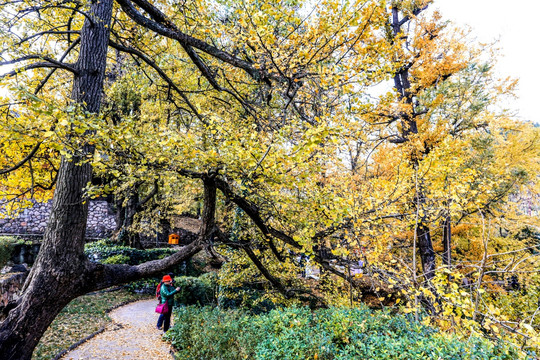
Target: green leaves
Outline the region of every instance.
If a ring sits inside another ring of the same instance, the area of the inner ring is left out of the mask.
[[[516,359],[519,355],[505,343],[493,344],[486,340],[474,336],[468,339],[460,339],[456,336],[449,336],[438,333],[435,329],[416,323],[406,316],[393,315],[383,311],[377,312],[365,309],[333,308],[313,312],[306,308],[295,307],[272,311],[261,315],[249,315],[245,312],[236,310],[225,311],[214,308],[187,307],[178,309],[175,313],[175,325],[165,336],[177,350],[176,356],[188,360],[225,359],[229,360],[244,359],[270,360],[279,359],[339,359],[343,360],[363,358],[368,359],[485,359]]]

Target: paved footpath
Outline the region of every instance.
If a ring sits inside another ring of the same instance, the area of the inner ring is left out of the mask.
[[[162,332],[155,328],[159,314],[155,313],[156,300],[152,299],[132,303],[116,309],[109,314],[115,324],[108,329],[63,356],[61,360],[154,360],[164,360],[173,358],[168,344],[161,340]]]

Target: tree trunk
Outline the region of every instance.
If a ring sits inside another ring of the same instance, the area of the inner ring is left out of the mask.
[[[427,281],[431,281],[435,274],[435,251],[434,253],[429,227],[420,222],[417,228],[418,249],[420,254],[424,275]]]
[[[401,125],[401,142],[409,141],[410,137],[418,134],[417,114],[415,113],[413,99],[414,95],[411,91],[411,84],[409,80],[409,74],[410,64],[405,65],[394,74],[394,86],[398,94],[400,101],[408,107],[411,111],[403,111],[400,113]],[[433,278],[436,266],[435,257],[429,226],[422,220],[417,229],[418,248],[421,258],[422,266],[426,280],[430,281]],[[399,8],[393,4],[391,11],[391,23],[394,38],[402,37],[401,28],[406,22],[399,18]],[[416,152],[411,152],[409,160],[416,168],[421,160]],[[415,207],[426,202],[424,193],[421,191],[415,196],[419,197],[419,203],[417,204],[415,199],[413,206]]]
[[[446,217],[443,226],[443,254],[442,258],[443,262],[444,265],[449,266],[451,265],[451,219],[449,215],[446,215]]]
[[[134,222],[134,218],[138,210],[139,202],[138,190],[136,188],[130,193],[125,206],[123,206],[119,209],[123,214],[123,222],[120,226],[120,229],[118,234],[117,241],[123,245],[128,246],[133,248],[142,249],[143,247],[138,233],[133,231],[131,228]]]
[[[203,178],[204,189],[203,202],[203,208],[201,221],[200,236],[203,237],[207,237],[212,236],[212,234],[215,230],[215,215],[217,192],[217,187],[215,183],[214,176]]]
[[[63,157],[61,163],[50,217],[38,258],[29,275],[24,287],[23,295],[0,326],[0,350],[1,358],[7,360],[22,360],[31,359],[32,353],[46,329],[65,305],[82,293],[86,261],[84,257],[84,238],[87,220],[88,204],[84,195],[84,189],[91,180],[92,172],[90,164],[79,164],[94,150],[89,146],[85,146],[70,158]],[[79,72],[74,79],[72,94],[72,100],[91,113],[99,112],[102,95],[113,0],[102,0],[92,3],[89,14],[93,21],[86,19],[81,34],[81,47],[76,67]]]
[[[159,221],[157,236],[156,242],[157,240],[158,245],[160,244],[167,243],[168,241],[168,237],[172,230],[171,229],[171,224],[168,218],[161,218]]]

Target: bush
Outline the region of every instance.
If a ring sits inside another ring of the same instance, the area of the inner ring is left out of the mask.
[[[221,287],[219,293],[219,306],[225,309],[234,309],[238,308],[247,310],[253,314],[260,314],[268,312],[276,308],[276,304],[270,300],[265,298],[265,290],[258,289],[244,285],[246,286],[228,287]]]
[[[143,278],[145,279],[138,280],[130,283],[125,286],[126,289],[132,293],[143,294],[153,295],[154,297],[157,285],[161,280],[157,278]]]
[[[15,245],[22,243],[25,241],[14,237],[0,236],[0,268],[4,267],[9,261],[13,252]]]
[[[137,265],[144,262],[159,259],[173,254],[176,250],[165,248],[159,248],[142,250],[118,245],[106,240],[102,240],[90,243],[85,246],[85,254],[91,261],[104,263],[109,258],[117,256],[116,258],[107,261],[117,261],[121,259],[125,259],[126,263],[130,265]],[[107,262],[109,263],[113,263],[117,264],[119,262]]]
[[[207,360],[214,359],[226,360],[247,359],[267,360],[280,359],[326,359],[330,360],[377,359],[512,359],[519,358],[517,351],[503,343],[496,344],[479,337],[473,337],[465,341],[453,336],[441,334],[434,329],[415,322],[405,316],[393,315],[383,311],[374,312],[366,308],[335,308],[320,310],[313,312],[306,308],[295,307],[272,311],[262,315],[252,315],[242,310],[220,310],[216,308],[208,308],[187,307],[175,310],[176,321],[173,328],[165,336],[177,350],[177,359]]]
[[[176,294],[175,299],[177,303],[188,305],[207,305],[216,304],[217,300],[216,295],[216,286],[217,288],[216,275],[213,273],[202,274],[200,277],[189,277],[187,276],[175,277],[175,286],[180,287],[180,291]]]
[[[107,258],[102,261],[103,264],[125,264],[129,262],[130,261],[130,257],[125,255],[117,254],[119,255],[114,255]]]

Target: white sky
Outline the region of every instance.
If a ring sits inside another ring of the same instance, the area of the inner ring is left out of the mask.
[[[498,45],[502,56],[498,61],[496,68],[501,77],[509,76],[519,79],[517,93],[518,99],[512,100],[508,107],[517,111],[520,119],[540,123],[540,98],[540,72],[538,68],[540,61],[540,41],[538,37],[538,28],[540,24],[537,18],[540,11],[540,1],[536,0],[436,0],[432,7],[438,8],[443,18],[448,19],[459,25],[469,25],[479,41],[488,42],[499,39]]]

